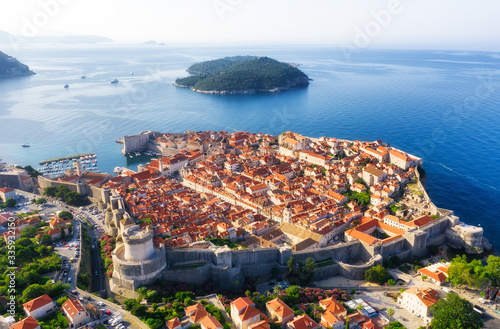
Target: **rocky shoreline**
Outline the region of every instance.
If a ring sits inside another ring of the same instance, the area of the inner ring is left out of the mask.
[[[36,74],[36,73],[30,70],[28,66],[20,62],[16,59],[0,51],[0,78],[10,78],[15,77],[28,76]]]
[[[203,90],[195,89],[194,87],[190,87],[185,85],[178,84],[174,82],[173,85],[177,87],[184,88],[188,88],[193,91],[198,93],[209,94],[229,95],[238,94],[245,94],[268,93],[275,93],[284,92],[289,90],[293,88],[301,87],[305,87],[309,85],[309,79],[306,77],[295,78],[294,81],[289,81],[289,84],[285,86],[276,87],[268,89],[256,89],[234,90]]]

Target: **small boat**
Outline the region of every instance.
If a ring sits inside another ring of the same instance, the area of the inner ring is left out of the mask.
[[[66,84],[65,83],[64,88],[68,89],[66,88],[69,88],[69,86],[70,85]]]
[[[84,76],[81,76],[81,79],[86,79],[86,78],[85,74]]]
[[[114,84],[118,83],[120,81],[118,80],[116,78],[112,80],[111,83]]]
[[[25,140],[25,144],[24,142],[21,146],[24,148],[30,147],[30,146],[27,142],[26,136],[24,136]]]
[[[132,72],[130,72],[130,75],[134,75],[134,73]]]

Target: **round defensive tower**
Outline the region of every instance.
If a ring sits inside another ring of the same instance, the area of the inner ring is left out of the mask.
[[[163,246],[159,247],[155,247],[153,243],[153,233],[149,229],[141,230],[137,225],[127,228],[125,224],[125,228],[121,235],[124,243],[118,245],[112,253],[113,266],[112,283],[114,286],[118,286],[134,290],[141,286],[153,283],[161,276],[161,272],[166,266],[165,250]]]
[[[149,230],[139,230],[133,227],[127,229],[122,233],[122,237],[124,245],[124,256],[125,260],[134,261],[141,261],[145,260],[150,259],[154,253],[153,238],[153,233]]]

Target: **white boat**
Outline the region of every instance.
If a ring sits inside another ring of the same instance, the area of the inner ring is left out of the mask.
[[[25,138],[25,144],[24,142],[21,146],[24,148],[30,147],[30,146],[27,142],[26,135]]]

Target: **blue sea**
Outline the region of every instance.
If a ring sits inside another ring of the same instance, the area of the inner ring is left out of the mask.
[[[134,169],[145,159],[124,157],[120,152],[122,145],[113,142],[124,135],[147,130],[178,132],[189,130],[216,130],[262,132],[276,134],[289,130],[312,137],[327,136],[356,140],[381,140],[422,158],[428,177],[426,183],[430,196],[438,207],[452,209],[464,222],[484,227],[486,237],[500,251],[500,176],[497,171],[500,161],[500,54],[487,52],[382,50],[361,50],[348,58],[336,47],[254,47],[250,48],[125,45],[87,46],[24,47],[11,54],[37,72],[34,76],[0,80],[0,157],[4,162],[37,167],[39,161],[50,158],[88,152],[96,152],[100,170],[110,172],[117,166],[128,166]],[[312,80],[309,87],[278,94],[236,95],[219,96],[199,94],[171,85],[176,78],[186,76],[185,68],[196,62],[228,56],[245,54],[271,57],[286,62],[296,63]],[[119,84],[109,84],[114,77],[120,80]],[[31,148],[20,147],[27,140]],[[69,89],[62,88],[68,82]]]

